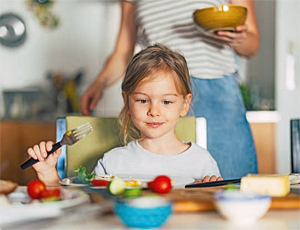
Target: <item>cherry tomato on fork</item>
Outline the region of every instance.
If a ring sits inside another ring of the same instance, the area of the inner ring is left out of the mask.
[[[167,193],[171,191],[172,187],[171,179],[167,176],[162,175],[158,176],[154,179],[154,180],[147,183],[149,189],[157,193],[162,194]]]
[[[27,188],[28,195],[33,199],[37,199],[41,198],[41,192],[45,190],[46,188],[46,186],[44,182],[38,179],[33,179],[35,180],[32,180],[28,183]]]

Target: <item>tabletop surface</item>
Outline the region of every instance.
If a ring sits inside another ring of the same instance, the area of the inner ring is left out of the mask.
[[[211,211],[198,213],[172,214],[165,225],[164,224],[163,229],[207,229],[205,230],[216,229],[236,230],[246,229],[265,230],[263,229],[282,230],[300,230],[300,210],[270,210],[267,214],[255,223],[249,226],[248,225],[244,226],[236,225],[224,219],[215,211]],[[92,213],[88,212],[87,214],[82,212],[84,210],[74,210],[74,212],[59,218],[42,220],[30,223],[14,224],[15,225],[2,226],[2,230],[9,229],[17,230],[20,229],[63,229],[82,229],[86,230],[91,229],[127,229],[114,214],[109,214],[103,215],[98,212]]]
[[[263,217],[253,224],[243,226],[232,223],[223,218],[216,210],[191,213],[173,213],[165,224],[161,229],[203,229],[208,230],[213,229],[238,230],[249,229],[262,230],[266,229],[279,230],[300,230],[300,209],[293,209],[289,210],[270,210]],[[57,218],[52,218],[28,222],[17,223],[1,226],[0,229],[5,230],[9,230],[28,229],[32,230],[39,229],[56,229],[79,229],[83,230],[96,229],[127,229],[118,218],[118,217],[110,212],[108,213],[104,210],[111,209],[113,202],[109,202],[104,205],[100,203],[87,203],[65,210],[61,216]]]

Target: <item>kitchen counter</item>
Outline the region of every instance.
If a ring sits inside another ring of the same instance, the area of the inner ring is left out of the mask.
[[[279,112],[275,111],[247,111],[246,114],[247,119],[249,123],[277,123],[281,118]]]
[[[275,111],[249,111],[245,114],[250,125],[254,141],[257,154],[258,168],[258,172],[262,174],[269,174],[276,173],[276,148],[275,144],[276,138],[276,130],[277,124],[281,118],[279,112]]]

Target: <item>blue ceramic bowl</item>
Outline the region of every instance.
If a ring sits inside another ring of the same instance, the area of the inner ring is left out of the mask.
[[[139,198],[129,199],[117,202],[115,203],[114,211],[116,214],[127,227],[134,228],[146,229],[151,228],[157,228],[161,226],[165,223],[172,212],[172,208],[171,204],[163,198],[159,197],[141,197]]]

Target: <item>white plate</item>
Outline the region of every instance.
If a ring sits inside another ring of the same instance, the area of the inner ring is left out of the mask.
[[[69,178],[65,178],[58,182],[61,184],[67,186],[83,187],[85,187],[89,186],[91,188],[99,189],[103,189],[107,187],[105,186],[93,186],[89,184],[83,184],[77,183],[73,183],[73,179],[76,177],[67,177]]]
[[[293,174],[289,175],[290,186],[291,185],[293,185],[300,184],[300,174],[298,173]]]
[[[118,177],[119,177],[125,180],[136,180],[141,182],[143,187],[147,182],[154,180],[157,175],[153,175],[133,174],[119,174],[115,176]],[[189,184],[195,182],[194,178],[186,177],[174,176],[170,176],[170,177],[172,181],[173,188],[184,188],[186,184]],[[90,188],[100,189],[102,188],[106,188],[106,186],[91,186],[88,184],[84,184],[74,183],[72,182],[75,177],[68,177],[70,178],[65,178],[60,181],[60,184],[67,186],[72,186],[83,187],[90,186]]]
[[[32,199],[27,195],[27,186],[20,186],[12,193],[7,196],[8,200],[10,201],[11,205],[1,206],[0,211],[0,224],[8,224],[25,221],[29,221],[41,219],[57,217],[62,215],[63,208],[64,209],[80,205],[81,204],[89,202],[89,197],[87,194],[80,190],[61,188],[62,197],[62,201],[58,201],[43,203],[31,203]]]
[[[157,175],[151,175],[133,174],[117,174],[116,176],[121,178],[125,180],[137,180],[141,182],[142,183],[146,183],[150,181],[154,180]],[[170,176],[171,181],[172,179],[172,184],[173,188],[184,188],[186,184],[192,183],[196,181],[193,178],[187,177],[174,176]]]
[[[83,184],[77,183],[73,183],[73,179],[76,177],[69,177],[65,178],[58,182],[61,184],[66,186],[70,186],[83,187],[89,186],[89,184]]]

